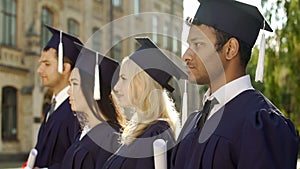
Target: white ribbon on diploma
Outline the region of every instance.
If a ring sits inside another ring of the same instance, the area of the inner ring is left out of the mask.
[[[33,169],[35,163],[36,157],[38,153],[38,151],[34,148],[32,149],[31,150],[29,154],[29,156],[27,162],[27,167],[26,165],[25,169]]]
[[[154,163],[155,169],[167,169],[167,147],[166,142],[162,139],[158,139],[153,142],[154,158]]]

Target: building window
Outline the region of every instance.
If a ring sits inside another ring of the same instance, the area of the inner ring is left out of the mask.
[[[153,34],[152,38],[153,42],[157,43],[158,41],[157,35],[158,31],[158,17],[157,16],[153,16],[152,21],[152,34]]]
[[[41,47],[44,48],[47,43],[52,36],[52,33],[43,25],[48,25],[52,26],[53,24],[53,16],[51,12],[47,8],[43,7],[42,9],[41,18],[41,27],[42,25],[41,32]]]
[[[112,0],[113,6],[119,8],[123,7],[122,6],[122,0]]]
[[[92,45],[94,50],[99,51],[100,51],[102,46],[101,42],[102,38],[102,33],[99,29],[98,27],[94,27],[93,29],[92,42],[93,44]]]
[[[177,53],[178,51],[178,44],[179,36],[179,32],[177,28],[176,27],[173,31],[173,35],[172,48],[173,52]]]
[[[68,33],[70,33],[70,34],[78,37],[79,35],[79,25],[77,21],[73,19],[68,19],[67,24],[68,22]]]
[[[11,87],[4,87],[2,90],[2,140],[16,140],[17,138],[17,91],[15,88]]]
[[[163,48],[168,48],[168,24],[166,24],[168,23],[164,24],[163,29]]]
[[[134,0],[134,15],[138,15],[140,12],[140,0]]]
[[[16,1],[14,0],[2,0],[2,8],[1,12],[2,20],[2,34],[1,43],[4,45],[12,46],[16,46]]]
[[[121,38],[119,36],[115,36],[117,37],[114,37],[113,41],[113,45],[114,45],[112,49],[112,57],[117,60],[120,61],[122,60],[122,45]]]

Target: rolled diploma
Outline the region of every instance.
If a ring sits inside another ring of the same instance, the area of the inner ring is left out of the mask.
[[[167,149],[166,142],[162,139],[158,139],[153,142],[154,157],[154,161],[155,169],[167,169],[167,155],[166,153]]]
[[[34,166],[37,154],[38,154],[38,151],[34,148],[32,149],[31,150],[29,154],[29,156],[27,162],[27,167],[26,165],[25,169],[32,169]]]

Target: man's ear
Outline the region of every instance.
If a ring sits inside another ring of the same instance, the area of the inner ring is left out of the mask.
[[[63,63],[63,74],[68,74],[72,71],[71,68],[71,64],[69,63],[65,63],[67,62]]]
[[[230,38],[225,45],[226,49],[225,47],[226,51],[225,49],[226,56],[226,60],[230,60],[237,56],[239,51],[239,43],[237,39],[235,38]]]

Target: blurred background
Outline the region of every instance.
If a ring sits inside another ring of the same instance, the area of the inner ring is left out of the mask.
[[[0,0],[0,119],[0,168],[18,168],[26,159],[31,148],[35,146],[38,130],[43,118],[43,111],[49,103],[52,96],[51,90],[43,87],[36,70],[42,48],[50,38],[51,34],[43,25],[51,25],[64,31],[77,36],[90,47],[110,57],[119,60],[133,52],[138,47],[132,38],[137,35],[149,36],[158,46],[176,55],[179,59],[187,47],[182,36],[184,22],[178,22],[178,18],[184,19],[188,16],[193,17],[199,4],[196,0],[154,0],[148,1],[142,0],[20,0]],[[300,23],[300,0],[255,0],[250,2],[242,1],[257,6],[271,24],[274,31],[273,33],[267,33],[264,81],[263,83],[253,82],[254,87],[263,93],[289,118],[294,122],[298,129],[300,125]],[[201,98],[207,87],[188,84],[188,113],[201,108]],[[248,67],[248,72],[254,80],[259,48],[257,44],[253,51],[252,57]],[[181,98],[183,85],[182,81],[173,82],[178,90],[171,95],[175,101],[177,109],[181,111]],[[129,37],[122,34],[125,27],[129,30],[134,30]],[[122,18],[130,16],[129,22],[122,23]],[[146,12],[155,12],[149,17],[142,14]],[[144,30],[148,30],[140,34],[134,33]],[[260,36],[256,42],[259,44]]]

